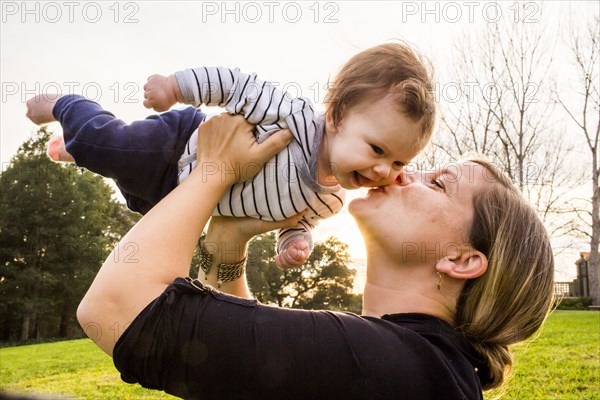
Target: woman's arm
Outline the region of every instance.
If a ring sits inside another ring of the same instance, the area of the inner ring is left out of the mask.
[[[78,320],[88,335],[107,353],[111,354],[116,341],[126,327],[142,309],[161,293],[176,277],[187,275],[194,250],[204,227],[222,194],[234,183],[248,179],[265,162],[287,145],[292,137],[289,131],[282,131],[263,144],[258,145],[251,133],[251,128],[242,117],[216,117],[200,126],[198,158],[198,166],[186,181],[175,189],[137,223],[120,242],[104,263],[78,309]]]
[[[200,269],[199,274],[199,280],[217,288],[217,270],[216,266],[222,263],[227,264],[237,263],[247,257],[247,244],[255,235],[279,229],[296,225],[303,216],[304,212],[282,221],[266,221],[253,218],[212,217],[204,243],[206,249],[212,256],[212,267],[207,275]],[[223,283],[219,289],[226,293],[240,297],[253,298],[247,284],[245,272],[240,278],[234,281]]]

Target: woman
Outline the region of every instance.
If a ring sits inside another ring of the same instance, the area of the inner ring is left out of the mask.
[[[261,305],[252,300],[243,273],[237,281],[224,283],[220,290],[240,297],[230,296],[190,279],[175,279],[186,275],[200,234],[221,195],[235,182],[243,180],[285,145],[291,136],[284,131],[258,146],[244,120],[225,116],[211,119],[200,127],[199,161],[203,165],[137,223],[108,257],[78,309],[78,318],[85,331],[105,351],[111,355],[124,380],[187,398],[308,399],[383,398],[406,399],[481,399],[481,390],[499,386],[512,362],[507,346],[530,337],[543,323],[552,302],[553,260],[548,238],[539,219],[507,180],[484,162],[462,162],[442,171],[404,173],[395,185],[371,190],[366,197],[352,201],[350,210],[359,225],[367,246],[367,281],[364,292],[363,316],[331,312],[282,309]],[[201,279],[217,287],[218,266],[238,266],[245,257],[247,241],[255,234],[296,222],[291,219],[280,224],[249,220],[232,231],[229,219],[213,220],[207,234],[205,251],[213,254]],[[240,244],[233,248],[221,246],[224,242]],[[131,256],[120,260],[118,250]]]

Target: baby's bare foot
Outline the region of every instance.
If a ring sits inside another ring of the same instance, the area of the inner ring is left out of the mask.
[[[293,241],[275,257],[275,261],[277,266],[283,269],[289,269],[298,267],[306,262],[310,254],[310,248],[305,240],[300,239]]]
[[[47,149],[47,153],[50,158],[54,161],[59,162],[73,162],[75,161],[71,155],[66,151],[64,140],[63,136],[54,136],[48,143]]]

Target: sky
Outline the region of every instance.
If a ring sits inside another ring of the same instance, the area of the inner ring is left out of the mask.
[[[257,72],[261,78],[276,82],[291,94],[311,98],[318,109],[323,109],[324,87],[348,58],[365,48],[395,39],[405,40],[428,56],[442,76],[448,62],[450,50],[464,32],[471,32],[502,17],[513,18],[520,21],[558,26],[566,12],[575,13],[585,19],[598,14],[599,2],[489,2],[467,1],[462,2],[410,1],[295,2],[273,1],[256,2],[130,1],[63,1],[43,2],[2,1],[0,33],[0,80],[2,86],[0,108],[0,160],[4,170],[18,147],[37,127],[25,117],[25,100],[37,94],[61,92],[82,94],[95,100],[118,117],[128,122],[143,118],[153,113],[143,107],[143,85],[150,74],[158,73],[166,75],[185,68],[207,65],[238,67],[247,72]],[[348,243],[359,270],[359,283],[364,281],[364,246],[356,225],[345,209],[338,215],[321,223],[315,233],[317,241],[333,234]],[[575,273],[573,254],[558,267],[557,279],[572,279]],[[50,124],[50,129],[60,134],[60,125]]]

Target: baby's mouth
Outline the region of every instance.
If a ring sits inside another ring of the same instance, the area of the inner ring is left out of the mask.
[[[356,171],[354,171],[354,178],[355,182],[359,187],[363,187],[367,186],[373,182],[373,181],[363,176],[359,173]]]

